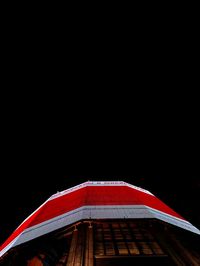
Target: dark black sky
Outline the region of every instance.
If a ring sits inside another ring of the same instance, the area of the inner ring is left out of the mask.
[[[195,23],[190,26],[188,21],[182,28],[183,36],[178,36],[181,31],[179,23],[175,29],[174,34],[170,37],[172,31],[161,27],[156,33],[157,38],[151,35],[154,27],[150,27],[149,34],[151,38],[147,37],[144,30],[139,31],[145,38],[137,37],[131,41],[134,35],[132,29],[127,34],[128,38],[120,37],[118,26],[116,37],[107,51],[107,37],[104,44],[106,52],[103,58],[102,45],[96,47],[92,39],[93,53],[89,40],[78,40],[76,49],[65,49],[69,42],[61,50],[59,41],[59,49],[47,49],[52,41],[52,30],[49,41],[43,47],[39,38],[38,55],[36,49],[23,40],[3,38],[9,43],[8,53],[4,49],[5,60],[2,84],[6,84],[9,89],[5,88],[2,94],[0,184],[0,243],[4,240],[23,220],[52,194],[87,180],[123,180],[150,190],[181,214],[200,227],[199,210],[200,183],[199,156],[200,147],[199,140],[199,97],[196,89],[199,83],[199,75],[196,68],[197,56],[197,35],[194,29]],[[67,50],[67,59],[63,59],[69,70],[59,62],[52,63],[52,51],[56,52],[55,58],[63,58]],[[58,88],[64,88],[64,93],[54,93]],[[49,89],[42,93],[40,86]],[[89,48],[81,50],[83,43]],[[97,43],[99,43],[99,34],[97,30]],[[70,63],[68,54],[73,55]],[[119,39],[124,43],[124,47],[120,45]],[[83,53],[86,58],[79,58]],[[23,30],[22,35],[28,38]],[[20,29],[17,27],[17,37]],[[159,19],[155,24],[160,25]],[[122,32],[128,27],[124,26]],[[9,29],[7,33],[12,36]],[[43,59],[45,52],[47,58]],[[17,46],[18,41],[21,51]],[[72,75],[68,72],[71,68]],[[31,44],[33,38],[31,32]],[[10,88],[14,88],[11,93]]]

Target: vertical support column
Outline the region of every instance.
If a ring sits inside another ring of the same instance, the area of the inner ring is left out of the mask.
[[[190,252],[190,251],[185,248],[181,243],[181,242],[177,240],[176,236],[172,233],[171,234],[170,232],[169,237],[171,241],[182,256],[186,262],[187,261],[191,266],[198,266],[200,265],[200,261],[199,259],[194,257]]]
[[[76,250],[78,238],[78,231],[75,227],[74,233],[73,231],[72,237],[70,249],[68,258],[66,266],[74,266]]]
[[[93,228],[91,224],[87,227],[86,241],[85,252],[85,261],[84,266],[93,266],[94,264],[94,257],[93,252],[94,254],[93,247]]]
[[[85,249],[84,245],[85,235],[83,224],[80,228],[79,233],[77,244],[76,251],[75,255],[74,266],[83,266],[84,254],[84,247]]]
[[[75,227],[75,229],[73,233],[72,238],[69,254],[69,255],[66,266],[83,266],[84,252],[84,238],[85,240],[84,233],[84,229],[81,225],[78,231]]]
[[[186,266],[186,264],[180,255],[181,253],[179,254],[175,251],[173,247],[169,241],[169,232],[166,232],[167,228],[163,229],[157,228],[153,226],[152,226],[150,231],[152,232],[154,236],[156,236],[157,239],[159,243],[163,249],[165,253],[167,253],[171,259],[174,263],[175,265]]]

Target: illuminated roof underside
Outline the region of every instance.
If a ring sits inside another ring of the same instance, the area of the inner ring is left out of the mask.
[[[11,248],[38,237],[83,219],[96,219],[147,218],[155,218],[198,234],[200,234],[199,230],[170,208],[148,191],[121,181],[113,182],[89,182],[89,181],[53,195],[33,213],[20,225],[0,248],[0,257]]]

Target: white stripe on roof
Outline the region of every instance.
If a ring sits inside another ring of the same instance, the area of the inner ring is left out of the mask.
[[[152,208],[145,205],[113,205],[107,206],[101,205],[103,206],[83,206],[79,208],[73,210],[41,223],[33,226],[26,229],[18,236],[8,245],[0,252],[0,257],[9,249],[16,246],[29,241],[38,237],[49,233],[66,226],[85,219],[140,219],[149,219],[155,218],[174,225],[197,234],[200,234],[200,231],[189,222],[157,210]]]

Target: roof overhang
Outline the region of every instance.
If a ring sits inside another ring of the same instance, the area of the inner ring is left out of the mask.
[[[89,181],[53,195],[33,213],[20,225],[0,248],[0,257],[11,248],[71,224],[81,220],[88,219],[151,219],[155,218],[190,231],[197,234],[200,234],[199,230],[162,202],[150,192],[141,188],[129,184],[121,181],[111,182],[93,182]]]

